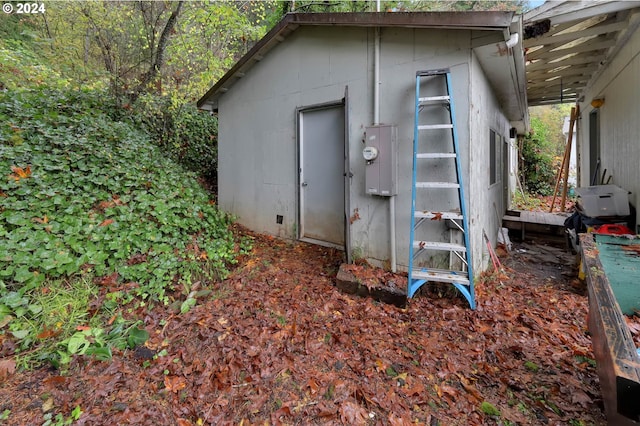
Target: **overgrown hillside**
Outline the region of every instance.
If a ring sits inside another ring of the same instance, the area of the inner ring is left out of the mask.
[[[188,172],[168,158],[169,154],[150,142],[150,137],[129,119],[128,114],[113,107],[107,92],[39,90],[0,93],[0,334],[0,357],[47,345],[50,339],[56,342],[35,357],[27,356],[28,361],[65,362],[70,354],[95,351],[108,358],[111,337],[122,345],[135,345],[136,341],[129,339],[133,325],[124,321],[119,307],[179,303],[177,309],[188,310],[203,293],[192,292],[194,282],[206,289],[206,282],[224,277],[238,249],[229,227],[231,219],[217,209],[209,194],[200,187],[193,172]],[[73,303],[67,303],[50,295],[70,292]],[[107,302],[101,306],[89,306],[99,292]],[[76,306],[79,299],[85,300],[85,306]],[[114,336],[109,333],[119,326]]]
[[[209,286],[225,276],[239,249],[230,230],[231,218],[218,211],[212,198],[197,182],[216,178],[216,119],[166,93],[140,92],[135,103],[113,85],[114,79],[92,55],[84,37],[71,37],[76,32],[64,10],[79,10],[80,5],[64,2],[46,4],[46,17],[4,13],[0,20],[0,223],[0,379],[17,364],[24,367],[51,364],[64,369],[74,355],[90,355],[100,359],[110,359],[113,350],[140,345],[149,337],[140,320],[154,307],[169,305],[174,312],[185,312],[211,292]],[[148,5],[133,2],[123,8]]]

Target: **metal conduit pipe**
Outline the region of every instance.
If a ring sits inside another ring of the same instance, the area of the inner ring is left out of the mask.
[[[380,27],[375,27],[374,54],[374,80],[373,95],[374,125],[380,124],[380,48],[381,38]],[[396,220],[395,209],[395,196],[389,196],[389,218],[390,240],[390,264],[392,272],[396,272],[397,268],[396,253],[396,229],[395,224]],[[376,0],[376,12],[380,12],[380,0]]]

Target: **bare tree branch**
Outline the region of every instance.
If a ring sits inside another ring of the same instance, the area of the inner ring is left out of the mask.
[[[132,94],[131,99],[133,101],[144,91],[148,84],[152,82],[157,76],[164,63],[164,55],[169,39],[169,37],[176,23],[184,1],[179,1],[175,10],[173,10],[165,25],[158,42],[152,62],[147,72],[143,75],[139,84]]]

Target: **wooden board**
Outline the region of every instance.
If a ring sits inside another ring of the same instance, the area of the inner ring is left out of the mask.
[[[564,226],[564,222],[568,216],[554,213],[523,211],[519,211],[517,216],[508,214],[503,217],[503,221],[524,222],[532,224],[550,225],[559,226]]]
[[[632,315],[640,309],[640,238],[635,238],[621,237],[610,235],[594,235],[599,254],[599,259],[603,266],[604,272],[610,284],[614,294],[623,314],[628,315]]]
[[[634,342],[612,290],[599,258],[599,252],[593,238],[593,234],[580,234],[580,249],[588,288],[589,304],[589,314],[588,325],[592,338],[592,342],[608,423],[612,425],[638,425],[640,420],[640,359],[637,354]]]
[[[525,241],[525,232],[536,234],[552,236],[561,236],[563,239],[566,238],[564,224],[566,217],[561,214],[541,212],[517,211],[509,211],[502,217],[503,226],[511,230],[515,230],[520,232],[520,240]]]

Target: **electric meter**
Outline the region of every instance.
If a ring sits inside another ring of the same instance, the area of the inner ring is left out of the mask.
[[[368,146],[366,147],[365,147],[363,151],[363,155],[364,159],[368,161],[372,161],[376,159],[378,156],[378,150],[376,147]]]

